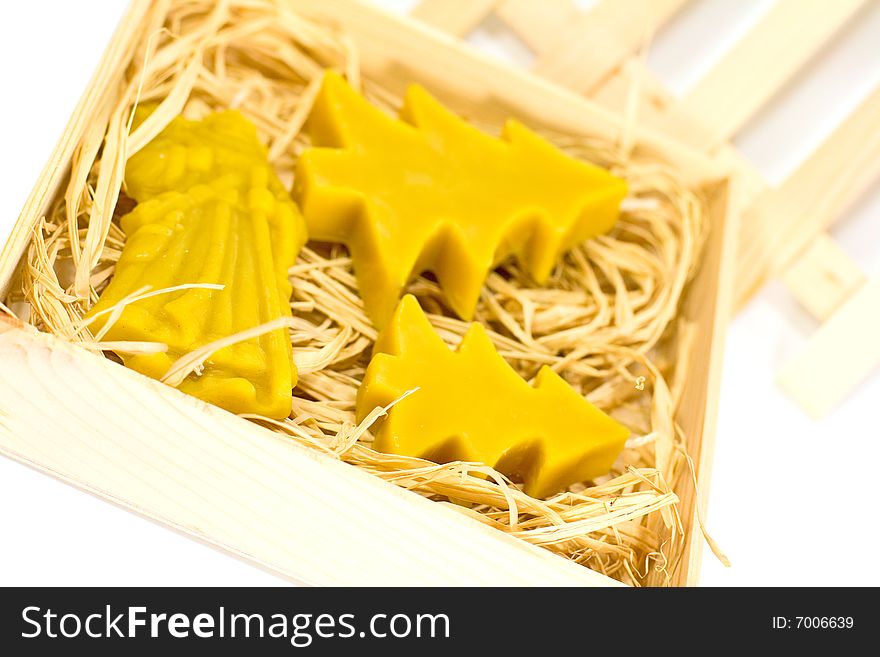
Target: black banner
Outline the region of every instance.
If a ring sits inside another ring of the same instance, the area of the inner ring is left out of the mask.
[[[74,647],[92,655],[117,654],[134,645],[163,650],[161,655],[190,654],[193,649],[231,648],[253,654],[345,654],[375,649],[392,654],[412,654],[491,647],[490,652],[551,655],[612,649],[631,651],[686,651],[802,645],[835,647],[867,645],[863,641],[876,633],[875,607],[871,590],[813,589],[693,589],[683,590],[577,589],[77,589],[0,589],[0,655],[48,654]]]

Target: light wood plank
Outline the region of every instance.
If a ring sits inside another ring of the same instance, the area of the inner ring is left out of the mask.
[[[601,0],[598,4],[557,37],[557,43],[540,57],[533,68],[535,73],[580,93],[587,94],[629,56],[640,47],[653,31],[660,27],[689,0]]]
[[[495,15],[534,52],[539,56],[545,54],[555,46],[560,36],[571,27],[573,23],[581,19],[582,15],[571,0],[542,0],[538,2],[534,0],[502,0],[495,10]]]
[[[784,272],[784,280],[798,301],[818,319],[824,319],[834,312],[864,280],[856,264],[822,232],[811,232],[802,242],[804,252],[787,269],[781,266],[778,270]],[[708,129],[702,128],[699,120],[692,117],[686,107],[674,99],[638,59],[633,58],[616,74],[602,84],[591,98],[619,112],[625,111],[628,95],[635,84],[639,85],[640,100],[637,117],[638,123],[662,130],[675,137],[695,143],[706,140]],[[732,145],[725,143],[716,149],[715,159],[738,177],[738,190],[743,208],[750,208],[764,195],[763,202],[779,193],[771,189],[758,171]],[[742,245],[764,242],[764,230],[774,234],[779,227],[767,212],[759,214],[765,221],[758,221],[753,210],[743,223],[739,240]],[[796,201],[800,198],[799,188],[817,181],[818,173],[806,178],[809,169],[803,169],[793,180],[785,194]],[[754,274],[752,261],[737,260],[746,280]],[[836,161],[822,170],[825,174],[834,176]],[[786,230],[797,231],[801,228],[796,221],[791,221]],[[785,216],[784,198],[776,210]],[[795,211],[803,212],[810,210],[805,204]],[[835,152],[831,147],[825,149],[826,156]],[[868,109],[863,116],[871,116]],[[756,282],[754,290],[761,284]]]
[[[707,193],[710,230],[700,272],[692,283],[679,317],[692,321],[694,339],[689,346],[692,366],[685,377],[676,419],[687,437],[686,449],[694,462],[697,479],[697,489],[684,483],[679,491],[682,517],[689,529],[685,547],[685,564],[678,569],[672,582],[674,586],[697,585],[704,542],[699,529],[698,516],[705,518],[710,486],[715,443],[714,429],[717,417],[726,332],[731,315],[735,263],[733,246],[736,236],[739,196],[728,183]],[[664,585],[663,577],[655,571],[652,585]]]
[[[491,12],[500,0],[421,0],[412,10],[413,16],[439,30],[458,37],[464,37],[477,27]]]
[[[880,277],[864,285],[832,318],[825,322],[801,352],[781,370],[778,380],[780,386],[813,417],[820,418],[828,414],[880,364]]]
[[[777,275],[795,259],[826,228],[839,218],[880,175],[880,88],[877,88],[859,107],[798,169],[783,185],[764,194],[742,217],[743,230],[739,245],[737,287],[737,301],[742,305],[769,277]]]
[[[705,131],[681,135],[701,149],[711,150],[732,136],[828,42],[830,38],[866,4],[866,0],[778,0],[757,23],[680,101],[690,116],[697,117]]]
[[[819,321],[826,321],[865,281],[865,276],[858,266],[828,234],[822,234],[783,272],[782,279],[788,289],[799,303]]]
[[[727,143],[717,149],[714,160],[729,169],[737,178],[737,187],[741,208],[749,208],[763,194],[770,188],[762,175],[732,144]],[[741,231],[738,239],[755,238],[747,236]]]
[[[626,112],[629,97],[634,86],[638,86],[639,101],[635,118],[638,124],[663,131],[676,138],[693,138],[694,133],[705,135],[709,132],[700,125],[700,121],[686,111],[647,68],[641,59],[634,57],[627,61],[616,74],[604,81],[591,96],[591,99],[619,113]],[[713,159],[725,169],[734,173],[738,179],[737,191],[742,207],[749,207],[757,197],[769,188],[762,176],[747,159],[743,157],[735,147],[729,144],[725,144],[716,150]]]
[[[674,112],[679,118],[691,120],[676,105],[676,99],[647,67],[641,57],[631,57],[624,62],[616,73],[603,81],[590,95],[590,99],[621,112],[625,110],[629,96],[632,92],[633,87],[638,87],[639,101],[637,116],[638,121],[664,130],[674,135],[665,120],[666,115]]]
[[[612,585],[612,580],[484,525],[445,506],[427,500],[182,393],[45,334],[18,328],[4,318],[0,323],[0,452],[149,518],[299,582],[320,585]]]

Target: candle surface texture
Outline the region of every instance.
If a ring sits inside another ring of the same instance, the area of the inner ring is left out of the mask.
[[[127,238],[112,279],[89,314],[95,318],[91,328],[96,334],[113,314],[105,311],[146,285],[153,291],[185,284],[222,284],[222,289],[194,288],[159,294],[126,305],[102,340],[163,342],[169,347],[166,353],[132,354],[119,351],[125,365],[154,378],[161,378],[179,357],[214,341],[290,314],[291,288],[287,273],[306,239],[305,222],[268,162],[266,150],[258,139],[255,126],[236,111],[212,113],[199,122],[176,117],[157,137],[129,159],[125,174],[127,191],[139,204],[119,221]],[[210,355],[200,370],[188,376],[177,388],[235,413],[254,413],[278,419],[289,415],[296,376],[287,327],[224,347]]]
[[[462,318],[471,319],[485,277],[493,267],[514,255],[537,283],[545,283],[562,253],[584,240],[612,229],[627,191],[626,182],[597,166],[573,159],[514,119],[506,122],[500,139],[485,133],[450,112],[418,85],[409,86],[398,120],[390,116],[354,91],[340,75],[328,70],[307,124],[313,146],[304,152],[298,163],[293,192],[307,223],[310,239],[347,244],[367,314],[380,329],[390,318],[411,277],[429,269],[436,275],[449,307]]]
[[[424,458],[441,463],[456,460],[484,462],[513,479],[523,481],[526,493],[543,499],[577,482],[589,480],[608,472],[625,444],[629,431],[578,394],[571,386],[547,366],[541,368],[532,387],[497,352],[481,324],[473,323],[455,352],[436,333],[413,295],[403,297],[388,325],[381,331],[357,399],[357,413],[360,420],[375,408],[398,400],[374,429],[374,448],[383,452]],[[416,390],[402,399],[406,391]]]

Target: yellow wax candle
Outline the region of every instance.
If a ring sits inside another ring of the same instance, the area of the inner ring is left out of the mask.
[[[375,430],[374,448],[383,452],[420,457],[439,462],[459,460],[484,462],[510,477],[524,481],[526,493],[542,499],[576,483],[607,473],[627,440],[628,430],[584,399],[546,365],[539,371],[533,388],[512,369],[497,352],[480,324],[473,323],[456,351],[451,351],[434,331],[415,298],[408,294],[401,301],[389,324],[381,332],[357,398],[357,413],[360,420],[378,406],[385,406],[412,389],[418,389],[394,405]]]
[[[98,332],[111,315],[104,311],[144,285],[156,290],[191,283],[223,285],[223,290],[196,288],[161,294],[129,304],[108,331],[104,340],[163,342],[169,347],[166,353],[120,355],[127,366],[155,378],[161,378],[177,358],[208,343],[289,314],[290,285],[287,274],[307,236],[301,215],[271,168],[253,125],[237,112],[221,112],[197,122],[177,117],[158,137],[131,158],[126,169],[127,192],[140,203],[120,221],[127,238],[113,278],[89,314],[96,316],[92,329]],[[231,411],[283,418],[289,414],[296,376],[287,329],[280,329],[222,348],[209,357],[200,373],[193,373],[178,386],[181,390]]]
[[[307,124],[315,147],[307,150],[299,160],[293,193],[307,222],[310,239],[344,243],[349,247],[367,315],[381,328],[389,319],[410,277],[428,269],[436,274],[451,309],[464,319],[471,317],[487,272],[506,258],[515,255],[538,284],[546,281],[561,254],[581,241],[609,230],[614,224],[627,189],[626,182],[603,169],[571,158],[515,120],[507,121],[500,139],[483,133],[444,108],[421,87],[410,86],[398,121],[369,103],[335,73],[328,71]]]

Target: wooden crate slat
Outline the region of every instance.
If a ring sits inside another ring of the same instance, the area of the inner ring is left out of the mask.
[[[858,266],[839,245],[836,241],[826,234],[820,234],[799,257],[794,260],[782,274],[782,279],[789,291],[802,306],[814,317],[823,322],[832,316],[838,308],[862,286],[866,277]]]
[[[744,303],[768,277],[778,274],[810,245],[811,241],[838,218],[880,175],[880,88],[879,86],[779,188],[768,191],[743,216],[738,258],[737,303]]]
[[[480,0],[473,4],[460,0],[421,0],[411,14],[438,29],[457,36],[464,36],[483,20],[493,8],[500,19],[529,47],[539,55],[533,69],[536,73],[585,94],[641,45],[652,29],[659,27],[690,0],[602,0],[585,13],[577,10],[569,0],[547,0],[539,3],[532,0]]]
[[[608,75],[643,44],[653,31],[660,27],[680,9],[689,0],[601,0],[567,30],[557,36],[555,46],[540,55],[533,68],[534,72],[580,93],[588,94]]]
[[[804,243],[804,252],[798,260],[800,266],[793,266],[785,274],[785,282],[805,309],[818,319],[823,320],[843,303],[864,278],[855,263],[839,248],[830,248],[829,243],[835,246],[830,238],[810,232]],[[636,76],[640,76],[640,101],[637,120],[649,126],[662,129],[676,138],[693,140],[693,135],[705,135],[697,120],[692,119],[686,107],[676,101],[651,74],[640,60],[632,59],[622,68],[620,73],[608,79],[592,97],[603,104],[621,111],[625,109],[627,98]],[[775,195],[760,173],[731,144],[723,143],[717,150],[715,159],[724,163],[729,169],[737,172],[739,179],[738,190],[743,208],[748,208],[764,194]],[[740,239],[743,243],[755,240],[761,242],[764,230],[774,230],[769,218],[766,222],[744,221]],[[749,268],[749,262],[742,262],[742,268]],[[796,231],[800,228],[795,223],[790,229]],[[813,235],[816,241],[810,244]],[[740,304],[747,299],[741,297]]]
[[[463,37],[472,31],[489,15],[500,0],[422,0],[413,9],[412,14],[417,18],[443,31],[456,36]]]
[[[680,100],[688,115],[698,118],[703,130],[681,137],[705,150],[711,150],[731,137],[828,42],[831,37],[866,4],[866,0],[778,0],[741,40],[691,89]]]
[[[802,248],[811,255],[790,274],[787,282],[806,309],[820,320],[843,303],[851,292],[858,268],[842,251],[823,248],[825,240],[810,224],[803,227],[796,221],[789,221],[783,233],[804,233],[797,241],[798,247],[794,253],[785,253],[783,264],[769,266],[767,271],[775,273],[783,270],[785,263],[796,257]],[[676,101],[638,58],[632,58],[617,74],[607,79],[592,96],[596,101],[623,112],[632,86],[638,83],[640,98],[637,120],[640,124],[660,129],[678,139],[707,145],[709,131],[701,126],[702,120],[694,117],[685,104]],[[731,144],[723,143],[716,149],[716,159],[738,174],[742,207],[749,208],[760,199],[766,204],[768,198],[777,198],[776,213],[787,214],[786,198],[796,202],[800,195],[796,187],[812,184],[805,178],[812,169],[804,168],[790,181],[790,188],[777,191],[771,189],[757,170]],[[756,208],[747,213],[742,223],[740,244],[756,243],[749,248],[760,250],[765,231],[774,232],[778,229],[766,212]],[[763,283],[769,274],[753,271],[753,261],[739,257],[738,262],[746,278],[738,277],[738,305],[744,303]],[[808,299],[806,293],[813,281],[823,277],[832,277],[815,300]],[[829,146],[816,152],[815,157],[821,158],[833,153],[845,158],[846,146]],[[836,136],[833,144],[851,143],[845,135],[858,132],[856,128]],[[836,161],[824,169],[829,176],[849,175],[835,172]],[[821,222],[823,227],[832,224],[841,211],[840,207],[836,214]],[[773,252],[762,252],[758,260],[775,258]],[[870,118],[872,109],[860,112],[865,121]],[[805,204],[792,208],[791,212],[804,212]],[[830,282],[836,275],[841,283],[835,286]],[[871,152],[870,140],[864,146]],[[810,245],[813,239],[821,241],[816,245]],[[817,268],[812,273],[807,270],[810,266]]]
[[[765,179],[743,155],[740,151],[731,144],[725,143],[718,150],[714,160],[724,163],[732,171],[736,172],[738,179],[738,191],[742,208],[749,208],[760,196],[766,192],[769,187]]]
[[[554,47],[560,35],[572,27],[573,23],[583,18],[582,14],[570,0],[545,0],[539,3],[532,0],[503,0],[496,8],[495,12],[499,19],[538,56],[546,53]]]
[[[626,111],[629,95],[634,85],[639,84],[639,100],[636,117],[636,122],[656,129],[660,129],[676,138],[692,137],[694,133],[706,134],[699,121],[695,121],[647,68],[640,58],[633,57],[621,67],[619,73],[606,79],[591,96],[593,100],[621,112]],[[740,202],[745,208],[769,187],[762,176],[731,144],[723,144],[713,156],[716,161],[723,162],[726,169],[737,172]]]
[[[719,157],[740,174],[740,189],[745,207],[765,193],[775,198],[774,213],[759,210],[748,215],[764,221],[744,221],[740,242],[759,246],[764,242],[763,230],[774,231],[773,216],[818,212],[813,221],[802,224],[793,220],[787,230],[802,235],[797,241],[804,250],[799,257],[762,251],[768,257],[795,258],[786,270],[783,263],[771,267],[784,273],[783,279],[797,301],[818,320],[825,321],[860,288],[865,278],[858,266],[828,235],[816,231],[816,225],[827,226],[835,220],[850,201],[878,174],[861,168],[863,161],[876,159],[873,137],[878,135],[870,119],[879,115],[870,101],[851,117],[848,129],[842,127],[778,192],[769,190],[762,176],[726,141],[766,100],[863,6],[864,2],[813,5],[812,27],[794,41],[773,42],[775,27],[771,30],[767,27],[810,7],[789,1],[778,4],[753,32],[681,102],[675,102],[636,58],[603,84],[592,97],[621,111],[637,74],[641,97],[638,120],[706,150],[719,149]],[[751,81],[748,72],[772,54],[772,49],[789,47],[788,52],[774,63],[773,76],[762,76],[761,97],[748,87],[725,97],[724,76]],[[839,394],[823,397],[834,405],[853,385],[852,377],[828,373]],[[839,170],[852,152],[859,177],[852,180],[852,170]],[[752,271],[752,260],[739,258],[741,271]],[[869,136],[863,144],[853,140],[864,129]],[[750,291],[738,291],[741,303],[757,286]],[[820,192],[818,196],[805,196],[807,188]],[[700,104],[711,102],[718,105],[700,110]],[[829,179],[827,187],[819,184],[823,177]]]
[[[182,393],[45,334],[21,328],[0,317],[0,358],[6,376],[0,376],[0,452],[138,513],[297,581],[325,585],[614,585],[613,580],[473,520],[447,506],[432,502]]]
[[[799,354],[783,368],[779,376],[779,385],[811,415],[820,419],[832,410],[880,364],[880,277],[867,283],[826,322],[821,327]]]
[[[802,213],[827,207],[828,216],[802,226],[798,221],[789,221],[783,234],[801,233],[794,241],[798,246],[792,253],[784,252],[781,264],[769,266],[771,271],[778,272],[803,248],[807,254],[801,264],[788,275],[787,282],[805,308],[820,320],[842,304],[863,277],[854,262],[838,248],[834,250],[827,248],[828,238],[817,233],[815,223],[824,227],[833,223],[850,200],[876,176],[860,168],[858,162],[870,159],[876,150],[871,139],[859,144],[853,139],[875,114],[873,108],[863,108],[852,117],[857,127],[846,130],[840,129],[814,156],[816,160],[811,167],[806,165],[779,191],[770,190],[763,178],[735,148],[723,142],[717,156],[739,174],[744,207],[748,207],[762,195],[776,199],[773,206],[777,214]],[[675,137],[706,148],[713,142],[706,138],[712,131],[702,126],[703,117],[696,118],[684,101],[678,104],[637,58],[633,59],[616,75],[608,79],[592,97],[598,101],[622,111],[635,76],[639,76],[641,100],[637,121],[663,130]],[[743,222],[740,242],[760,251],[764,231],[776,232],[776,227],[764,208],[751,211]],[[855,143],[863,154],[853,167],[862,174],[860,180],[852,181],[848,171],[839,171],[842,161]],[[766,278],[762,273],[759,282],[747,283],[738,282],[738,301],[743,304]],[[836,195],[833,188],[825,189],[816,183],[824,175],[853,187]],[[753,259],[740,257],[740,269],[750,273],[745,280],[756,275]],[[816,192],[822,192],[818,204],[814,206],[815,196],[805,203],[801,190],[810,187]],[[808,290],[818,279],[826,282],[814,299],[808,298]],[[765,258],[774,259],[774,253],[761,251]],[[856,11],[852,3],[848,8],[852,12]],[[817,163],[827,163],[819,169]]]
[[[623,112],[633,87],[638,84],[639,101],[637,120],[653,127],[662,127],[674,135],[675,130],[670,130],[665,121],[667,113],[674,112],[677,117],[686,118],[682,112],[676,110],[676,99],[648,69],[641,58],[633,56],[623,63],[616,74],[607,78],[589,95],[591,99]]]

